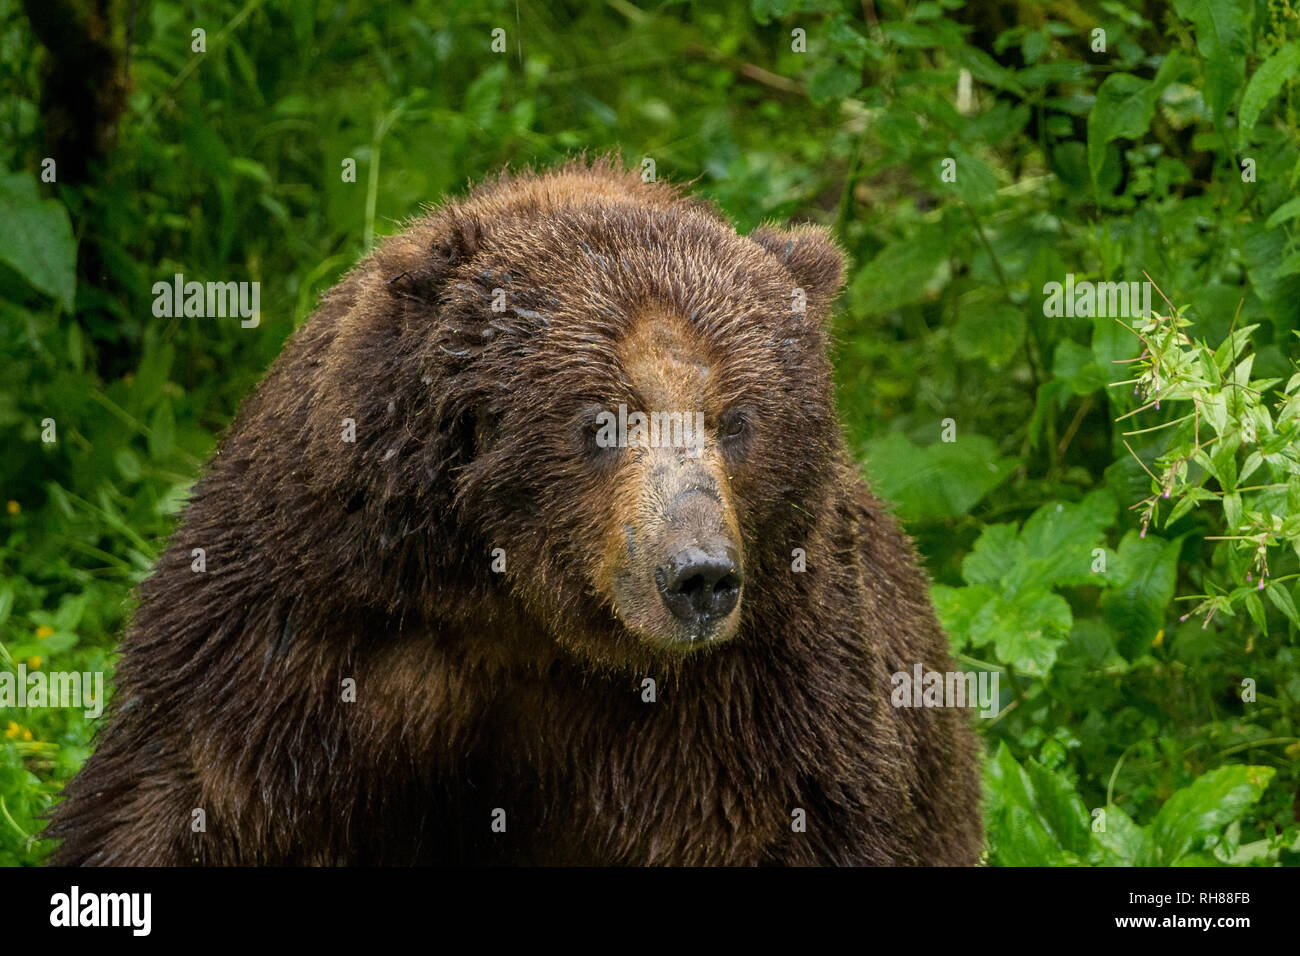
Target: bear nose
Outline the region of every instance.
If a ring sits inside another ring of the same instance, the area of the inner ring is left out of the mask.
[[[709,624],[724,617],[734,609],[738,600],[742,579],[741,569],[730,548],[719,546],[692,546],[681,551],[657,571],[656,578],[664,602],[675,617],[692,624]]]

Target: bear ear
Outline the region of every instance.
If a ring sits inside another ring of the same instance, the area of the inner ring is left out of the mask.
[[[385,239],[375,254],[376,268],[384,278],[384,285],[391,295],[401,298],[434,299],[441,295],[443,283],[454,269],[472,259],[478,251],[485,230],[482,222],[476,217],[450,207],[438,211],[412,228]]]
[[[845,268],[845,256],[827,227],[808,224],[785,229],[774,226],[761,226],[750,233],[749,238],[781,262],[793,276],[798,288],[803,289],[815,317],[822,318],[828,313],[828,308],[842,287]]]

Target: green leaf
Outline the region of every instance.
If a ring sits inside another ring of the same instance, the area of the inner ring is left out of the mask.
[[[1175,792],[1160,809],[1152,826],[1153,850],[1152,865],[1172,865],[1186,855],[1211,847],[1216,843],[1223,828],[1240,817],[1259,800],[1275,772],[1273,767],[1229,765],[1207,772],[1190,785]]]
[[[948,237],[942,229],[930,228],[886,246],[875,258],[859,271],[852,284],[851,295],[856,312],[865,316],[877,315],[927,297],[927,286],[948,255]]]
[[[1300,215],[1300,197],[1296,197],[1282,204],[1270,215],[1265,224],[1265,229],[1272,229],[1282,223]]]
[[[1222,504],[1225,520],[1229,528],[1234,528],[1239,525],[1242,513],[1242,499],[1240,493],[1233,492],[1222,496]]]
[[[1078,504],[1055,502],[1038,508],[1026,522],[1021,532],[1025,560],[1016,570],[1016,574],[1011,580],[1024,586],[1058,586],[1094,583],[1091,568],[1093,550],[1104,544],[1103,530],[1115,521],[1118,507],[1113,495],[1103,488],[1090,493]]]
[[[1141,348],[1140,342],[1135,335],[1114,318],[1108,317],[1094,317],[1091,348],[1096,365],[1108,384],[1124,379],[1128,374],[1128,367],[1119,361],[1137,356]]]
[[[1174,7],[1179,16],[1192,22],[1198,50],[1204,61],[1205,99],[1212,112],[1215,125],[1222,130],[1228,107],[1244,79],[1246,59],[1250,48],[1251,25],[1254,13],[1254,3],[1249,0],[1174,0]]]
[[[1003,741],[994,757],[987,762],[985,770],[990,844],[992,861],[1001,866],[1077,865],[1088,844],[1088,816],[1082,801],[1066,777],[1039,765],[1030,758],[1023,769]]]
[[[808,90],[810,100],[816,105],[821,105],[850,96],[860,88],[862,81],[860,69],[855,68],[838,63],[830,63],[824,68],[814,73],[809,82]]]
[[[966,359],[984,358],[995,366],[1004,364],[1016,354],[1024,340],[1026,321],[1023,310],[1005,302],[991,302],[981,297],[964,304],[959,318],[952,331],[954,346],[959,356]]]
[[[918,24],[891,20],[882,24],[883,33],[888,40],[902,47],[933,47],[942,45],[942,38],[933,28]]]
[[[1149,830],[1138,825],[1120,808],[1112,805],[1105,808],[1105,830],[1090,832],[1093,845],[1088,861],[1096,866],[1135,866],[1151,856],[1152,843]]]
[[[1292,597],[1282,585],[1271,581],[1265,588],[1265,592],[1273,604],[1296,626],[1300,628],[1300,615]]]
[[[1001,457],[993,441],[981,435],[959,435],[955,443],[937,442],[922,449],[899,433],[892,433],[884,438],[868,444],[866,449],[867,469],[879,493],[899,507],[900,514],[909,519],[956,517],[966,513],[986,495],[1005,480],[1017,464],[1017,460]]]
[[[986,604],[998,596],[992,589],[981,586],[955,588],[944,585],[934,585],[932,589],[932,600],[935,606],[937,615],[944,629],[948,633],[953,651],[961,651],[969,645],[973,618]]]
[[[1055,664],[1058,652],[1073,623],[1069,605],[1057,595],[1042,590],[1019,596],[1012,602],[984,585],[967,588],[947,589],[938,593],[940,619],[954,639],[954,645],[960,649],[968,644],[977,648],[991,645],[998,660],[1030,676],[1045,677]]]
[[[1000,585],[1004,577],[1012,573],[1024,556],[1024,548],[1017,545],[1018,529],[1014,524],[1006,523],[986,526],[971,552],[962,561],[962,576],[970,584]]]
[[[1104,545],[1103,530],[1115,521],[1117,509],[1116,499],[1107,491],[1099,488],[1079,503],[1052,502],[1037,509],[1018,534],[1013,524],[988,525],[962,564],[963,578],[970,583],[998,585],[1010,598],[1023,589],[1099,583],[1091,569],[1094,549]]]
[[[751,0],[750,5],[752,15],[759,24],[768,24],[775,18],[783,18],[789,15],[795,7],[793,0]]]
[[[986,204],[997,195],[997,178],[992,168],[982,160],[960,148],[950,148],[948,159],[952,158],[955,163],[953,170],[955,178],[951,183],[942,182],[938,174],[942,167],[942,159],[936,165],[936,181],[940,182],[941,187],[951,190],[960,200],[976,208]]]
[[[974,79],[997,89],[1008,91],[1019,97],[1024,97],[1027,93],[1016,77],[1013,71],[1001,65],[985,51],[974,46],[963,44],[949,50],[955,62],[969,70]]]
[[[1064,339],[1056,347],[1053,358],[1053,378],[1065,381],[1071,392],[1076,395],[1089,394],[1107,385],[1108,381],[1094,359],[1092,351],[1070,339]]]
[[[1126,73],[1114,73],[1107,77],[1098,89],[1096,100],[1087,120],[1087,135],[1089,166],[1095,190],[1105,158],[1105,146],[1117,138],[1135,139],[1145,134],[1151,121],[1160,92],[1152,82]]]
[[[148,438],[148,444],[151,459],[156,462],[161,461],[170,456],[175,446],[176,426],[172,402],[165,398],[157,404],[150,418]]]
[[[1120,637],[1122,651],[1131,659],[1140,651],[1146,649],[1164,624],[1166,611],[1172,601],[1177,577],[1177,561],[1181,548],[1181,540],[1168,542],[1156,537],[1141,539],[1136,531],[1130,531],[1121,542],[1114,563],[1108,568],[1107,575],[1114,575],[1116,583],[1102,595],[1101,602],[1104,617]]]
[[[1095,194],[1099,192],[1100,174],[1105,163],[1108,144],[1119,138],[1138,139],[1146,133],[1153,117],[1156,104],[1167,86],[1178,77],[1186,64],[1182,53],[1175,48],[1166,56],[1153,80],[1149,81],[1127,73],[1113,73],[1105,79],[1099,88],[1087,121],[1088,162]]]
[[[1272,278],[1276,280],[1300,273],[1300,251],[1290,253],[1272,273]]]
[[[117,450],[113,458],[119,472],[127,481],[132,482],[138,481],[141,476],[141,464],[138,456],[132,449],[123,447]]]
[[[992,642],[998,660],[1029,676],[1046,677],[1055,663],[1058,651],[1073,625],[1073,619],[1068,603],[1058,595],[1042,590],[1020,595],[1013,601],[998,597],[986,604],[971,620],[971,641],[976,646],[984,646]]]
[[[1278,93],[1286,82],[1295,75],[1300,66],[1300,41],[1293,40],[1274,53],[1259,66],[1246,85],[1238,112],[1238,150],[1244,148],[1264,108]],[[1300,200],[1293,200],[1283,205],[1282,209],[1300,204]],[[1275,213],[1268,221],[1268,229],[1275,225],[1274,219],[1279,213]]]
[[[1261,634],[1266,633],[1267,629],[1265,610],[1256,592],[1252,591],[1245,594],[1245,604],[1250,617],[1259,629]]]
[[[35,177],[27,172],[0,175],[0,222],[5,225],[0,231],[0,260],[13,268],[34,288],[56,299],[67,313],[73,311],[76,286],[76,244],[67,211],[61,202],[53,199],[42,199],[38,196]]]

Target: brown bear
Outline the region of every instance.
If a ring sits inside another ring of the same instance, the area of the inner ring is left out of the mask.
[[[490,181],[389,237],[324,298],[242,409],[195,490],[174,538],[144,585],[122,650],[113,716],[47,829],[59,864],[974,864],[982,849],[976,743],[961,709],[891,706],[891,674],[952,668],[911,543],[864,484],[844,447],[835,413],[826,321],[842,280],[843,256],[824,229],[762,227],[743,237],[712,206],[602,160]]]

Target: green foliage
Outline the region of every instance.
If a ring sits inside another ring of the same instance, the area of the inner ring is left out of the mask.
[[[75,268],[76,247],[69,218],[65,207],[55,200],[38,197],[35,178],[30,173],[20,172],[0,177],[0,218],[10,226],[0,236],[0,260],[12,268],[35,289],[53,297],[65,311],[72,309],[76,283]]]
[[[963,650],[967,643],[977,649],[992,643],[996,658],[1022,674],[1044,677],[1051,671],[1058,651],[1074,624],[1070,606],[1054,589],[1113,580],[1090,569],[1090,549],[1082,546],[1103,542],[1102,531],[1114,522],[1115,504],[1109,492],[1100,488],[1077,504],[1055,503],[1040,507],[1020,529],[1008,523],[986,525],[972,550],[962,561],[963,588],[935,585],[934,600],[942,622],[952,637],[954,649]]]
[[[987,746],[989,861],[994,864],[1295,864],[1300,858],[1300,687],[1296,333],[1300,322],[1300,6],[1295,0],[1175,0],[1170,6],[1096,0],[1067,4],[794,0],[568,6],[462,0],[393,4],[157,0],[132,23],[131,93],[113,145],[82,182],[40,180],[48,119],[40,105],[45,61],[15,0],[0,3],[0,467],[0,666],[109,672],[131,587],[144,576],[217,436],[316,299],[374,241],[421,207],[506,164],[551,163],[580,149],[654,158],[660,177],[693,181],[746,231],[767,219],[812,219],[834,227],[852,262],[834,332],[840,408],[850,446],[917,540],[960,666],[1001,676],[997,716],[977,722]],[[0,864],[39,862],[41,815],[89,751],[94,722],[69,709],[0,712]],[[178,272],[188,279],[261,282],[262,323],[154,316],[151,287]],[[1153,280],[1180,308],[1155,301],[1158,319],[1046,308],[1049,285]],[[207,30],[207,53],[190,52],[193,28]],[[507,53],[490,51],[495,27],[507,29]]]
[[[1236,764],[1211,770],[1169,796],[1150,825],[1140,827],[1121,809],[1111,805],[1089,813],[1069,777],[1029,759],[1021,766],[1004,743],[988,763],[986,775],[987,811],[994,836],[990,850],[990,863],[1008,866],[1066,865],[1127,866],[1210,866],[1275,861],[1284,848],[1277,840],[1263,840],[1242,848],[1239,837],[1243,817],[1258,803],[1276,771],[1272,768]],[[1290,852],[1300,848],[1300,842],[1293,841]]]
[[[1300,558],[1300,371],[1293,375],[1284,388],[1275,388],[1281,379],[1252,379],[1255,354],[1242,355],[1257,325],[1234,330],[1217,349],[1193,341],[1182,331],[1192,324],[1180,314],[1137,320],[1134,331],[1143,346],[1137,378],[1116,384],[1131,385],[1146,402],[1123,418],[1173,403],[1190,403],[1192,411],[1164,423],[1126,433],[1132,435],[1173,427],[1155,464],[1159,473],[1146,469],[1151,478],[1151,495],[1134,506],[1141,509],[1143,535],[1166,501],[1172,506],[1162,520],[1166,528],[1199,506],[1212,502],[1221,508],[1225,534],[1211,537],[1220,543],[1210,563],[1218,572],[1203,577],[1211,592],[1201,595],[1193,614],[1204,614],[1206,624],[1217,613],[1231,614],[1244,606],[1259,629],[1268,628],[1259,592],[1263,592],[1294,627],[1300,620],[1288,583],[1300,575],[1270,578],[1269,550],[1284,544]]]

